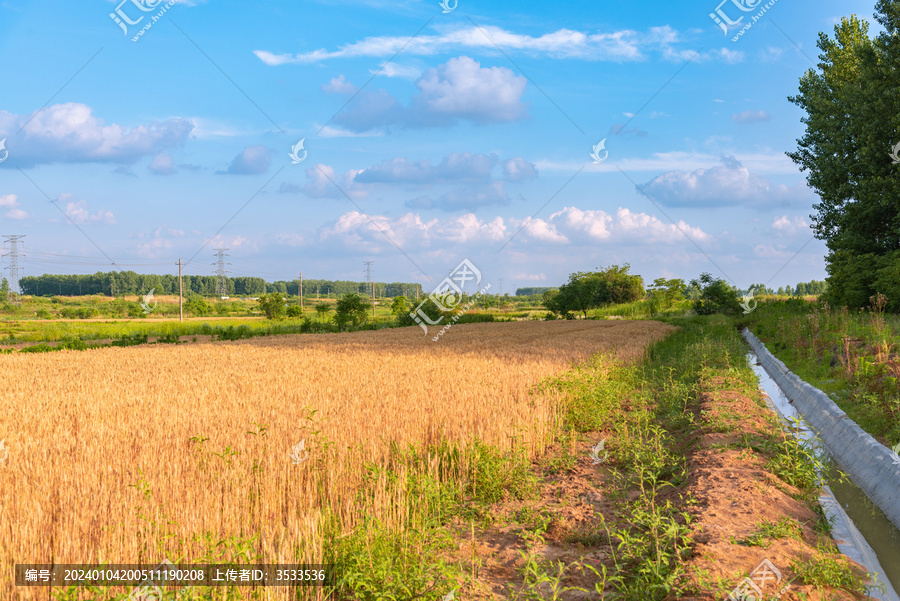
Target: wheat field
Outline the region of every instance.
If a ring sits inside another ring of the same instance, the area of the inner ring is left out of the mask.
[[[627,361],[640,356],[648,343],[665,337],[673,327],[649,321],[563,321],[456,325],[435,343],[417,327],[342,334],[301,335],[204,344],[160,345],[0,356],[0,439],[5,439],[9,457],[0,465],[0,599],[47,599],[47,589],[12,586],[14,563],[154,563],[166,558],[183,563],[258,558],[268,563],[315,562],[322,558],[322,515],[331,511],[344,529],[351,530],[360,516],[355,493],[365,463],[383,463],[389,443],[425,445],[448,441],[463,448],[476,438],[501,447],[517,436],[533,456],[540,454],[556,419],[556,396],[533,391],[541,380],[601,351]],[[386,488],[379,511],[402,524],[402,512]]]

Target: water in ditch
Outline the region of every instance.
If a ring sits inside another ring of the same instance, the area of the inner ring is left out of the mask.
[[[823,446],[819,442],[814,433],[804,424],[798,429],[792,428],[797,436],[814,444],[823,452],[829,466],[827,472],[821,476],[832,490],[836,499],[876,554],[888,580],[896,591],[900,592],[900,532],[875,504],[871,501],[861,489],[851,482],[839,482],[837,476],[837,467]],[[760,387],[769,397],[782,416],[790,422],[801,417],[779,387],[759,363],[755,353],[749,352],[748,359],[760,382]]]

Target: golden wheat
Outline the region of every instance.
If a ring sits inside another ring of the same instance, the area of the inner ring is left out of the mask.
[[[555,419],[555,398],[531,392],[534,384],[597,352],[610,352],[625,360],[639,356],[649,342],[663,337],[673,328],[656,322],[567,321],[456,325],[435,343],[414,328],[343,334],[288,336],[225,343],[151,346],[0,356],[0,439],[5,438],[9,455],[0,470],[0,599],[46,598],[46,590],[12,587],[13,563],[157,562],[163,558],[202,563],[217,540],[232,539],[232,551],[248,540],[251,553],[270,563],[314,562],[322,557],[320,517],[325,510],[336,513],[347,529],[360,517],[355,495],[363,463],[384,461],[388,441],[420,445],[449,441],[464,446],[477,438],[500,447],[517,435],[533,455],[539,454]],[[385,517],[404,510],[386,497],[380,504]],[[295,463],[289,452],[303,439],[305,448]]]

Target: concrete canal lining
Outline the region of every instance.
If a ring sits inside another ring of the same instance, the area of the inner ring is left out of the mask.
[[[872,597],[886,601],[900,601],[896,591],[900,581],[900,572],[895,562],[900,551],[900,531],[872,500],[862,488],[852,481],[839,481],[834,482],[841,494],[837,496],[825,482],[819,502],[833,527],[831,533],[841,553],[865,567],[874,578],[867,590]],[[846,457],[851,433],[857,436],[861,433],[875,444],[874,439],[863,431],[821,391],[804,382],[778,361],[754,335],[745,329],[742,333],[752,348],[751,364],[759,379],[766,403],[798,437],[829,453],[835,460],[840,450]],[[862,449],[869,448],[865,437],[857,448]],[[853,426],[846,429],[834,427],[837,422]],[[842,465],[853,481],[858,477],[845,467],[846,463]],[[888,449],[892,467],[897,457]],[[803,422],[794,428],[792,421],[802,417]],[[890,569],[885,570],[878,558],[888,562]],[[858,525],[869,534],[861,533],[854,520],[861,520]],[[859,467],[861,460],[846,462]],[[832,440],[827,445],[824,439],[829,433]],[[814,403],[817,410],[810,412],[809,406]],[[865,471],[863,477],[871,477],[871,472]],[[842,446],[834,448],[835,441]],[[796,386],[800,381],[806,386]],[[819,421],[814,427],[811,421]]]
[[[755,335],[745,328],[742,333],[758,357],[761,364],[787,396],[809,426],[816,431],[819,438],[837,463],[880,509],[896,527],[900,529],[900,462],[892,451],[863,430],[823,392],[804,381],[791,371],[768,351]]]

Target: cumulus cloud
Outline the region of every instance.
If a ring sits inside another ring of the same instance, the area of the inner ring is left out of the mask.
[[[130,127],[117,124],[106,125],[103,120],[93,116],[91,107],[80,103],[65,103],[50,106],[29,115],[19,115],[0,110],[0,138],[8,136],[7,147],[16,164],[23,166],[42,164],[91,162],[132,163],[143,157],[156,155],[165,150],[184,145],[195,126],[190,120],[176,118]]]
[[[109,211],[99,210],[93,213],[88,210],[87,203],[81,199],[76,199],[71,193],[61,193],[55,201],[61,204],[65,203],[64,213],[74,224],[86,224],[97,223],[105,225],[114,225],[116,222],[113,213]]]
[[[173,175],[177,170],[172,156],[168,154],[159,154],[154,157],[148,167],[150,171],[158,175]]]
[[[498,46],[509,52],[560,59],[575,59],[591,61],[612,61],[617,62],[646,60],[648,52],[659,52],[665,59],[675,61],[686,60],[696,54],[693,50],[677,50],[672,45],[683,42],[681,34],[669,26],[654,27],[645,32],[626,30],[592,33],[563,29],[537,36],[515,33],[495,26],[469,27],[441,27],[436,35],[420,35],[411,39],[401,36],[383,36],[369,37],[332,51],[321,49],[301,54],[275,53],[265,50],[257,50],[253,53],[266,65],[275,66],[294,63],[311,63],[340,58],[393,56],[402,51],[405,56],[428,56],[450,52],[463,48],[483,52],[495,52]],[[718,58],[728,61],[736,52],[723,49],[705,53],[694,60],[706,60]]]
[[[156,258],[164,256],[172,256],[168,251],[174,247],[173,239],[183,238],[186,233],[182,230],[164,225],[158,227],[153,231],[152,236],[142,233],[135,234],[134,237],[141,241],[137,243],[137,254],[143,258]]]
[[[381,128],[416,128],[450,126],[462,120],[480,124],[512,122],[527,117],[527,107],[521,100],[528,81],[505,67],[483,67],[470,57],[462,56],[426,71],[415,83],[417,89],[408,106],[404,106],[399,100],[383,89],[363,93],[344,111],[334,119],[340,125],[353,131],[363,131]]]
[[[737,114],[733,114],[731,118],[735,122],[744,124],[751,123],[770,121],[770,115],[762,110],[757,111],[747,110]]]
[[[538,174],[537,170],[534,164],[522,158],[517,157],[509,160],[504,163],[503,168],[506,179],[512,182],[524,181],[537,178]]]
[[[802,182],[790,187],[782,184],[775,185],[769,179],[753,174],[735,158],[731,156],[724,156],[720,158],[723,165],[689,171],[670,171],[659,176],[638,188],[654,200],[670,206],[687,207],[729,206],[744,205],[760,208],[789,205],[810,198],[810,189]]]
[[[249,145],[242,150],[232,161],[227,170],[215,172],[219,174],[250,175],[255,175],[267,172],[270,166],[271,158],[273,151],[267,147],[262,145]]]
[[[400,157],[382,161],[380,164],[361,170],[355,177],[356,183],[382,183],[427,184],[458,181],[485,181],[490,179],[492,171],[499,160],[495,155],[474,154],[462,152],[449,154],[443,158],[440,164],[432,165],[430,161],[415,161]]]
[[[810,226],[802,216],[796,216],[791,218],[786,215],[774,218],[772,228],[776,233],[787,236],[792,236],[799,232],[803,232],[810,233]]]
[[[407,208],[418,208],[437,209],[450,212],[461,210],[473,210],[481,207],[493,205],[503,206],[509,204],[510,200],[504,189],[503,182],[493,181],[486,184],[465,186],[459,187],[442,194],[435,200],[425,197],[419,197],[406,203]]]
[[[367,190],[355,183],[354,178],[360,172],[356,170],[349,170],[341,176],[337,176],[333,167],[325,164],[317,164],[305,170],[306,178],[306,184],[299,190],[313,198],[345,198],[345,194],[354,199],[361,199],[367,197]],[[290,188],[284,187],[279,191],[291,192],[297,188],[289,184]]]
[[[0,195],[0,209],[5,209],[4,217],[9,219],[18,220],[27,218],[28,214],[23,210],[18,207],[18,196],[14,194],[7,194],[5,195]]]
[[[328,84],[322,86],[323,90],[329,93],[348,94],[354,94],[358,89],[355,85],[346,80],[344,75],[339,75],[338,77],[332,78]]]
[[[367,216],[357,211],[348,212],[314,235],[285,237],[291,245],[318,245],[336,242],[358,248],[376,250],[390,244],[385,234],[407,251],[424,251],[434,246],[442,246],[448,244],[464,244],[476,247],[492,247],[507,240],[518,231],[512,244],[531,248],[535,245],[564,246],[568,245],[595,247],[599,244],[609,246],[659,244],[673,245],[686,243],[685,233],[698,243],[711,242],[714,238],[698,227],[694,227],[682,221],[677,224],[666,223],[649,214],[633,212],[626,208],[619,208],[614,215],[601,210],[585,210],[574,207],[566,207],[545,219],[526,217],[522,219],[496,217],[481,219],[472,213],[450,218],[425,220],[417,213],[411,212],[397,218],[375,215]]]
[[[408,209],[433,209],[446,211],[471,210],[490,205],[502,206],[511,203],[500,176],[511,182],[537,178],[537,171],[533,164],[520,157],[503,161],[497,156],[477,153],[458,152],[446,155],[437,165],[428,160],[413,160],[403,157],[396,157],[360,170],[349,170],[339,176],[332,166],[321,164],[306,170],[306,183],[303,188],[291,183],[282,183],[279,193],[304,193],[314,198],[338,198],[343,196],[342,190],[353,198],[364,198],[375,189],[400,186],[421,193],[404,203]],[[421,190],[441,187],[436,194],[422,195]]]

